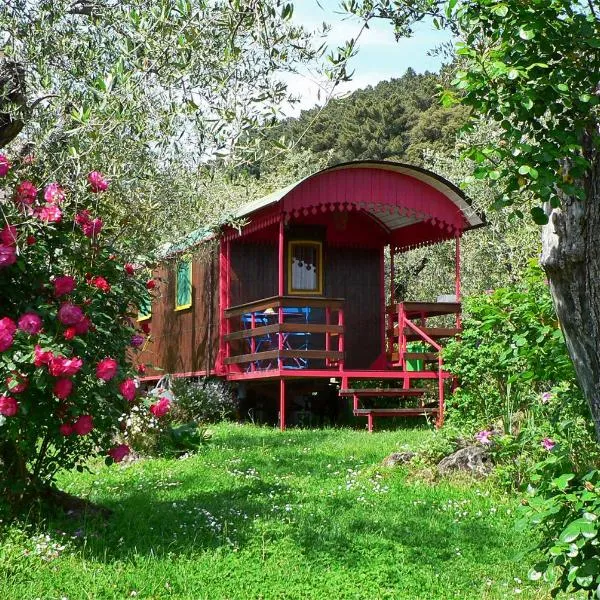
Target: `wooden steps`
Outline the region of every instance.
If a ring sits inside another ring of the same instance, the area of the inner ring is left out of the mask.
[[[359,388],[355,389],[339,389],[339,395],[342,396],[372,397],[377,396],[395,397],[400,396],[420,396],[424,394],[426,390],[422,388]]]
[[[355,409],[353,412],[355,416],[367,416],[369,415],[385,417],[404,416],[411,416],[432,415],[437,414],[438,408],[423,407],[421,408],[379,408]]]

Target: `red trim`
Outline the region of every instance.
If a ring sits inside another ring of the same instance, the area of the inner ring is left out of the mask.
[[[224,238],[221,238],[219,246],[219,280],[218,284],[219,296],[219,344],[217,357],[215,367],[216,371],[220,374],[226,374],[225,367],[223,360],[225,353],[224,336],[227,326],[225,316],[225,311],[227,299],[225,290],[227,277],[226,269],[225,248]]]
[[[201,371],[194,371],[190,372],[174,373],[168,375],[178,378],[187,377],[203,377],[207,376],[207,371],[203,370]],[[166,374],[162,373],[164,374],[147,376],[139,378],[140,382],[151,381],[157,381],[162,378]],[[208,372],[208,375],[212,376],[216,376],[217,374],[216,370],[212,370]]]
[[[286,392],[285,379],[281,378],[279,386],[280,400],[280,427],[281,431],[285,431],[286,427]]]
[[[431,371],[372,370],[353,370],[319,369],[304,369],[300,370],[288,369],[269,369],[269,370],[239,373],[230,373],[226,378],[231,381],[269,379],[281,379],[327,378],[366,379],[438,379],[438,373]],[[450,373],[444,372],[443,377],[444,379],[453,377]]]
[[[385,278],[385,246],[381,246],[380,263],[380,315],[381,321],[380,325],[381,345],[382,353],[385,354],[386,350],[386,301]],[[393,268],[393,258],[392,260],[392,270]]]

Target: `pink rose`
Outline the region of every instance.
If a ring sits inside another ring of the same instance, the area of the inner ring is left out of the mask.
[[[134,380],[129,378],[120,383],[119,390],[121,394],[127,401],[132,402],[135,398],[137,392],[136,387]]]
[[[22,204],[29,205],[33,204],[38,191],[31,181],[23,181],[17,186],[16,190],[15,201]]]
[[[63,333],[63,337],[67,340],[70,340],[74,338],[77,334],[76,327],[72,326],[68,327],[67,327]]]
[[[15,377],[9,376],[6,380],[6,384],[9,392],[11,393],[18,394],[23,392],[27,389],[29,381],[27,377],[19,373],[20,374],[15,374]]]
[[[91,322],[89,318],[85,315],[84,318],[74,326],[75,333],[78,335],[83,335],[87,333],[88,333],[90,326]]]
[[[66,399],[73,391],[73,382],[69,379],[65,378],[61,378],[56,381],[53,387],[53,392],[56,397],[62,400]]]
[[[98,364],[96,368],[96,376],[100,379],[107,381],[111,379],[116,375],[118,367],[118,363],[115,359],[107,357],[101,360]]]
[[[64,436],[68,436],[72,435],[74,431],[73,426],[72,424],[67,423],[63,423],[59,428],[59,430],[60,434]]]
[[[6,417],[10,417],[15,415],[18,411],[18,403],[13,397],[2,395],[4,396],[0,396],[0,414]]]
[[[116,464],[120,462],[130,453],[130,449],[125,443],[120,445],[112,448],[108,451],[108,455],[113,459]]]
[[[141,335],[137,334],[133,336],[132,337],[130,343],[133,347],[137,348],[143,345],[145,338]]]
[[[61,221],[62,217],[62,212],[58,206],[54,204],[47,204],[37,211],[37,215],[39,219],[46,222],[50,222],[57,223]]]
[[[11,165],[10,161],[9,161],[7,156],[3,154],[0,154],[0,177],[5,177],[8,173],[10,169]]]
[[[0,244],[0,268],[8,267],[14,264],[17,259],[16,250],[13,245],[8,245]]]
[[[75,221],[78,225],[82,226],[87,223],[91,223],[91,219],[90,212],[87,210],[81,210],[75,217]]]
[[[88,415],[80,415],[77,419],[73,425],[73,430],[76,435],[80,436],[84,436],[90,433],[94,428],[92,416]]]
[[[83,312],[81,308],[71,303],[66,302],[62,304],[58,312],[58,318],[61,323],[65,325],[75,325],[83,320],[84,316]]]
[[[29,312],[22,315],[19,319],[18,324],[18,328],[23,331],[31,335],[35,335],[39,333],[42,328],[42,321],[41,317],[37,314],[33,312]]]
[[[159,418],[165,415],[170,411],[171,403],[166,397],[162,397],[164,398],[160,398],[158,402],[151,405],[150,407],[150,411],[155,417]]]
[[[65,200],[65,193],[58,183],[54,182],[45,187],[44,194],[44,198],[48,203],[53,204],[58,204]]]
[[[106,293],[110,291],[111,287],[107,280],[101,276],[97,276],[90,279],[89,284],[92,286],[97,288]]]
[[[16,244],[17,236],[17,230],[15,226],[10,225],[6,225],[0,232],[0,242],[4,245],[9,246],[13,246]]]
[[[34,351],[34,364],[36,367],[40,367],[43,365],[48,365],[53,357],[54,356],[52,351],[43,351],[39,345],[36,345]]]
[[[71,293],[74,289],[76,284],[76,280],[71,276],[67,275],[63,275],[55,278],[53,282],[54,288],[54,293],[55,297],[59,297],[66,294]]]
[[[53,356],[48,363],[48,369],[50,374],[55,377],[69,377],[75,375],[80,370],[83,365],[83,360],[78,357],[68,358],[61,356]]]
[[[5,332],[9,334],[13,336],[17,329],[17,326],[13,320],[8,317],[3,317],[0,321],[0,332]]]
[[[101,218],[96,218],[82,225],[82,230],[85,236],[89,238],[96,237],[100,232],[103,226],[103,222]]]
[[[97,171],[93,171],[88,174],[88,181],[90,189],[93,193],[104,192],[108,187],[108,183],[101,173]]]
[[[14,334],[16,330],[16,326],[14,322],[15,321],[7,317],[0,319],[0,353],[8,349],[12,346],[13,342]]]

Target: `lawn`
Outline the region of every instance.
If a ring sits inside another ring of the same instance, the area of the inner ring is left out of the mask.
[[[0,588],[3,600],[56,599],[248,599],[438,599],[545,598],[547,592],[526,582],[527,564],[514,559],[529,541],[512,529],[518,499],[495,488],[490,482],[444,481],[435,483],[410,474],[403,468],[386,469],[377,465],[393,450],[425,444],[432,433],[422,428],[372,434],[347,430],[297,430],[281,433],[273,429],[226,424],[215,427],[213,441],[197,456],[176,460],[141,460],[132,464],[94,468],[92,473],[63,475],[60,486],[115,510],[109,521],[66,518],[49,523],[44,530],[8,528],[0,548]]]

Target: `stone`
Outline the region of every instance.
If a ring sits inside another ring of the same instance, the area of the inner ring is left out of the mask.
[[[478,446],[468,446],[457,451],[441,460],[438,464],[438,471],[442,474],[448,474],[452,472],[464,472],[473,474],[479,476],[486,476],[491,472],[493,467],[491,459],[485,448]]]
[[[407,452],[395,452],[386,457],[381,464],[385,467],[392,467],[398,464],[404,464],[409,462],[416,456],[416,452],[405,451]]]

